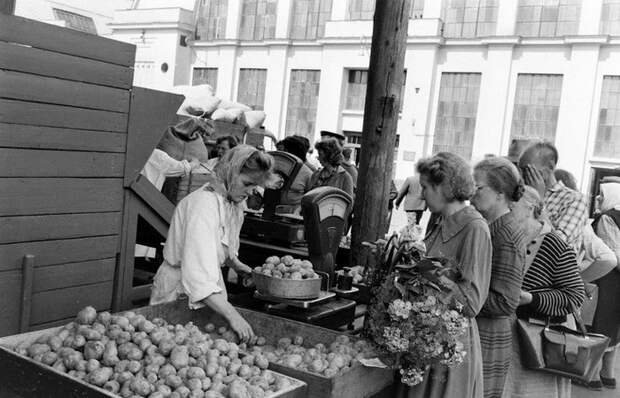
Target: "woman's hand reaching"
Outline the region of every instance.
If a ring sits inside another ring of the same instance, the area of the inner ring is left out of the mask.
[[[250,325],[240,314],[236,313],[236,314],[232,316],[229,322],[231,328],[239,337],[242,342],[249,342],[254,339],[255,335]]]

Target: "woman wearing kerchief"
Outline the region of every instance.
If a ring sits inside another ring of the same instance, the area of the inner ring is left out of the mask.
[[[187,295],[190,309],[198,309],[206,305],[224,317],[243,341],[248,340],[254,336],[250,326],[228,301],[221,269],[226,264],[238,272],[251,272],[251,268],[244,264],[238,259],[239,237],[244,215],[245,200],[257,186],[262,185],[270,178],[273,161],[271,156],[247,145],[240,145],[227,152],[215,168],[214,172],[206,184],[186,197],[177,205],[172,219],[163,253],[164,260],[155,277],[150,301],[152,305],[176,300],[181,294]]]
[[[600,375],[600,379],[604,387],[616,389],[616,380],[614,376],[614,365],[617,348],[620,343],[620,300],[618,296],[620,289],[620,265],[617,265],[613,270],[594,282],[599,286],[599,297],[592,327],[593,331],[603,334],[611,338],[608,350],[604,353]],[[608,182],[605,178],[600,185],[600,195],[598,199],[599,208],[601,215],[596,220],[593,226],[596,233],[615,254],[620,262],[620,184],[614,180]]]

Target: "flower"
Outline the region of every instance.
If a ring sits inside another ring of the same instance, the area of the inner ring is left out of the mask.
[[[405,319],[409,318],[410,313],[413,307],[411,302],[407,301],[406,302],[400,299],[396,299],[389,304],[388,309],[388,313],[394,318],[401,318]]]
[[[400,371],[401,377],[401,381],[405,384],[411,386],[417,385],[423,381],[424,377],[424,371],[418,368],[410,367],[411,368],[401,369]]]

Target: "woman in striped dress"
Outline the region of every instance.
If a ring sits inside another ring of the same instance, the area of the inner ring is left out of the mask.
[[[482,309],[476,318],[479,330],[483,361],[484,393],[485,398],[501,398],[512,354],[512,325],[520,297],[526,248],[526,239],[524,231],[510,210],[510,205],[521,198],[525,186],[516,166],[505,158],[496,157],[482,160],[474,168],[474,178],[476,185],[476,192],[470,201],[487,221],[489,225],[493,250],[491,276],[488,296]]]
[[[585,297],[583,282],[579,274],[579,269],[574,250],[563,241],[552,229],[551,225],[541,217],[543,203],[537,191],[527,185],[522,199],[513,206],[512,212],[525,229],[527,238],[527,244],[525,273],[517,316],[523,319],[535,318],[548,319],[554,323],[562,323],[573,310],[580,307]],[[521,363],[518,337],[515,324],[513,328],[513,353],[511,365],[507,377],[504,397],[519,398],[569,398],[571,394],[570,379],[526,369]]]

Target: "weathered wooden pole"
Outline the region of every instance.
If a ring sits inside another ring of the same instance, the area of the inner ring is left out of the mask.
[[[401,89],[404,77],[404,62],[410,6],[411,0],[377,0],[375,9],[373,31],[364,114],[359,171],[354,209],[354,219],[352,229],[352,241],[351,248],[354,264],[367,265],[367,252],[361,244],[366,241],[371,242],[383,237],[388,230],[387,219],[390,183],[392,178],[392,169],[401,97]]]

